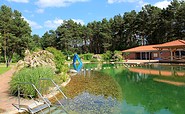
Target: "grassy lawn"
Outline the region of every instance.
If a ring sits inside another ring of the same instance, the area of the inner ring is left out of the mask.
[[[11,65],[7,68],[5,64],[0,64],[0,75],[11,69],[12,65]]]

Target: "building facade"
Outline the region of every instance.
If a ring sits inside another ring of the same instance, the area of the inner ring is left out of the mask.
[[[123,52],[123,56],[125,59],[136,60],[184,60],[185,58],[185,40],[177,40],[173,41],[161,44],[154,45],[150,45],[140,46],[133,48],[121,51]]]

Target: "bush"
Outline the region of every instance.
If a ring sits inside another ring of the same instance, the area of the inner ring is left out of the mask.
[[[54,70],[53,72],[52,68],[48,67],[39,67],[35,68],[24,68],[22,69],[13,76],[11,81],[10,84],[10,90],[11,94],[16,95],[18,94],[18,85],[19,85],[21,94],[29,95],[33,95],[33,97],[38,97],[38,95],[34,88],[30,85],[26,84],[19,84],[21,82],[28,82],[34,84],[38,89],[39,87],[39,86],[43,88],[43,87],[47,89],[48,88],[50,87],[50,83],[48,83],[44,85],[41,84],[39,80],[41,78],[48,78],[53,79],[54,74]],[[41,90],[42,94],[45,90]]]
[[[121,61],[122,59],[122,52],[120,51],[114,51],[114,56],[112,57],[113,61]]]
[[[57,84],[61,84],[63,82],[67,81],[69,79],[69,75],[66,73],[59,73],[61,74],[57,74],[54,78],[54,80]]]
[[[91,60],[93,55],[94,54],[88,53],[87,54],[83,54],[83,59],[86,60]]]
[[[62,52],[66,57],[66,60],[69,61],[71,61],[72,60],[74,55],[73,56],[73,52],[65,50]]]
[[[102,58],[102,54],[96,54],[92,56],[91,62],[98,62],[103,61]]]
[[[112,52],[110,51],[105,51],[107,52],[103,54],[103,60],[106,61],[110,61],[112,57]]]
[[[66,58],[62,52],[52,47],[49,47],[45,49],[54,55],[54,59],[56,66],[56,67],[58,71],[58,72],[62,72],[63,71],[65,67],[64,66],[65,62],[65,58]]]
[[[96,58],[92,58],[90,62],[99,62]]]
[[[15,63],[19,61],[19,60],[23,58],[19,57],[21,56],[16,53],[14,53],[12,58],[12,62]]]

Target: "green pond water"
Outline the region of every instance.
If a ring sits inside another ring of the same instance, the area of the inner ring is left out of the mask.
[[[170,76],[162,76],[149,74],[145,74],[134,72],[132,72],[121,64],[83,64],[83,70],[77,74],[71,77],[72,79],[65,89],[65,93],[70,98],[67,100],[61,100],[66,110],[70,113],[77,113],[81,114],[85,113],[90,114],[105,114],[103,113],[110,114],[185,114],[185,86],[183,85],[177,86],[179,85],[157,81],[155,79],[161,80],[165,80],[168,82],[176,82],[185,83],[185,76],[179,76],[174,74]],[[185,66],[181,65],[182,66],[170,65],[150,64],[152,65],[136,66],[132,68],[136,68],[148,70],[156,70],[172,72],[185,72]]]

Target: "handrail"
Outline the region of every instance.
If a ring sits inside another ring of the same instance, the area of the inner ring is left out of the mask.
[[[60,92],[65,98],[66,100],[67,98],[67,97],[62,91],[60,88],[52,79],[48,78],[40,78],[40,80],[44,80],[51,81]],[[57,95],[55,95],[52,93],[53,91],[51,93],[53,96],[64,110],[66,112],[67,112],[64,108],[62,104],[56,96]]]
[[[66,100],[67,98],[67,97],[62,91],[60,88],[52,79],[48,78],[40,78],[40,80],[46,80],[51,81],[60,92],[61,94],[62,92],[62,94],[65,98]]]
[[[36,91],[42,99],[47,105],[49,108],[49,113],[50,111],[50,104],[46,101],[42,95],[36,87],[35,85],[29,82],[20,82],[17,84],[26,84],[31,85]],[[18,94],[19,102],[18,100],[19,109],[20,111],[20,89],[19,85],[18,86]]]

